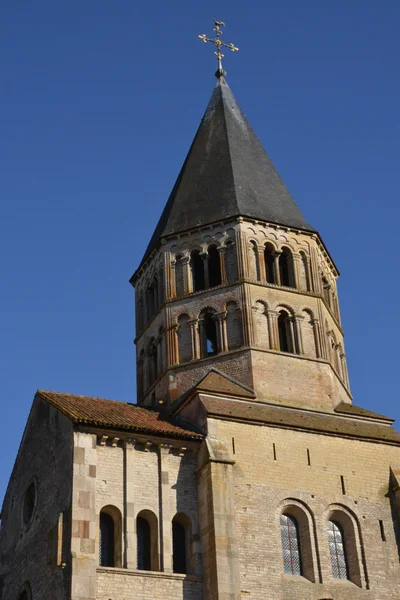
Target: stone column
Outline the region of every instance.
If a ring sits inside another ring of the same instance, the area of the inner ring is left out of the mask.
[[[169,475],[167,461],[171,446],[168,444],[160,444],[158,448],[159,480],[159,494],[160,492],[159,505],[160,509],[159,514],[159,536],[160,544],[159,548],[160,556],[160,570],[169,573],[173,573],[173,553],[172,530],[172,521],[173,515],[171,510],[169,493],[171,488],[171,484],[169,480]]]
[[[201,357],[200,346],[199,324],[199,320],[198,318],[188,321],[190,328],[191,336],[192,356],[192,360],[196,360]]]
[[[314,292],[318,293],[318,292],[322,294],[321,283],[319,275],[317,252],[315,248],[311,247],[310,252],[310,261],[311,269],[310,276],[311,288]]]
[[[322,357],[321,344],[320,331],[319,320],[314,318],[312,322],[314,335],[315,343],[317,358],[321,358]]]
[[[295,329],[294,319],[293,317],[289,317],[289,322],[290,334],[292,345],[291,352],[293,353],[297,353],[297,342],[296,338]]]
[[[98,529],[98,518],[96,512],[96,478],[97,456],[97,439],[96,435],[79,432],[74,432],[73,480],[72,495],[72,527],[71,544],[72,566],[72,579],[71,600],[95,600],[97,596],[96,589],[96,570],[98,563],[98,554],[96,546],[96,541]]]
[[[349,379],[348,375],[346,357],[344,351],[342,351],[340,355],[341,365],[342,367],[343,379],[346,386],[349,387]]]
[[[247,243],[246,238],[244,232],[238,231],[236,233],[237,254],[238,268],[238,278],[241,279],[248,276],[249,271],[248,266],[248,260]]]
[[[298,354],[303,355],[304,355],[304,346],[303,342],[301,322],[304,320],[304,317],[297,315],[293,317],[293,318],[295,333],[295,350]]]
[[[279,312],[268,309],[267,314],[268,326],[269,338],[270,348],[272,349],[279,350],[279,343],[278,324]]]
[[[219,247],[217,248],[219,255],[220,261],[221,279],[221,283],[224,284],[228,283],[227,273],[226,268],[226,248],[224,245],[223,247]]]
[[[209,281],[208,262],[208,253],[206,252],[201,252],[200,255],[203,261],[204,275],[205,285],[205,289],[209,289]]]
[[[172,323],[168,329],[169,350],[168,353],[168,365],[174,365],[179,363],[179,353],[177,332],[179,327],[179,323]]]
[[[257,246],[258,255],[259,275],[259,280],[265,283],[266,281],[266,273],[265,256],[264,252],[265,250],[264,246]]]
[[[297,254],[292,253],[293,266],[294,286],[296,289],[300,289],[300,271],[301,257],[300,255],[296,253]],[[306,282],[305,291],[307,288],[307,284]],[[305,276],[307,278],[306,273]]]
[[[181,260],[182,262],[183,273],[184,283],[184,293],[191,293],[193,290],[193,280],[192,271],[190,263],[190,257],[189,253],[185,253],[185,254]]]
[[[172,298],[176,297],[176,272],[175,270],[176,262],[175,258],[171,260],[169,272],[169,286],[170,298]]]
[[[221,312],[213,314],[213,318],[217,325],[218,352],[222,352],[227,351],[227,343],[226,326],[225,322],[226,316],[226,312]]]
[[[137,544],[134,499],[134,465],[135,443],[135,439],[126,439],[124,446],[124,465],[125,471],[124,475],[125,507],[125,559],[124,564],[127,569],[137,569]]]
[[[226,443],[208,437],[203,443],[198,456],[198,487],[200,532],[203,554],[204,588],[204,597],[208,600],[240,600],[241,596],[234,499],[233,470],[234,461],[230,458]]]
[[[281,254],[282,254],[279,250],[274,253],[274,278],[277,285],[281,285],[281,281],[279,263],[279,259]]]

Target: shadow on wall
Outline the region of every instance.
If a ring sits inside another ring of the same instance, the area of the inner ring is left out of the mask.
[[[174,560],[174,572],[185,572],[189,575],[200,575],[202,570],[198,513],[197,483],[196,472],[196,458],[193,452],[186,452],[181,459],[176,482],[172,487],[176,494],[176,513],[172,524]],[[183,553],[178,549],[184,547]],[[191,596],[187,596],[188,600]]]

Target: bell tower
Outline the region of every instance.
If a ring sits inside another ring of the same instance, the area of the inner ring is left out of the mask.
[[[193,386],[213,368],[251,388],[260,401],[332,411],[340,402],[351,403],[336,283],[338,271],[318,232],[310,226],[294,201],[237,103],[226,81],[219,58],[216,86],[182,168],[139,267],[131,279],[136,291],[136,330],[138,403],[147,406],[172,403]]]

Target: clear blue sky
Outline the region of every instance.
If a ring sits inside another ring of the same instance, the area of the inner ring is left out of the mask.
[[[214,16],[228,23],[224,37],[241,47],[237,54],[226,53],[227,81],[308,221],[319,230],[341,272],[339,292],[354,403],[400,418],[398,395],[399,299],[399,110],[400,2],[393,0],[351,0],[328,3],[319,0],[247,3],[236,0],[215,2],[107,0],[6,2],[1,8],[1,139],[0,144],[1,200],[1,292],[2,451],[0,455],[0,500],[5,489],[36,388],[42,388],[135,401],[134,313],[133,291],[127,281],[137,266],[182,163],[214,86],[215,65],[212,50],[196,38],[199,33],[211,34]]]

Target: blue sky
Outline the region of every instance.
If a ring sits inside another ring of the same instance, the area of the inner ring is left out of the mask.
[[[190,145],[214,85],[215,64],[212,49],[196,38],[199,33],[211,34],[214,16],[227,22],[224,39],[239,46],[239,53],[225,55],[230,87],[309,222],[319,230],[341,272],[339,294],[354,403],[400,418],[400,409],[397,396],[399,264],[398,232],[399,218],[399,42],[400,3],[350,0],[326,4],[317,0],[255,3],[220,0],[216,15],[214,2],[146,2],[127,0],[73,0],[67,3],[42,1],[6,3],[2,8],[0,49],[2,89],[0,155],[1,207],[0,231],[2,287],[0,299],[2,390],[2,452],[0,456],[0,499],[4,492],[36,388],[42,388],[135,401],[134,312],[133,291],[127,281],[137,266]]]

